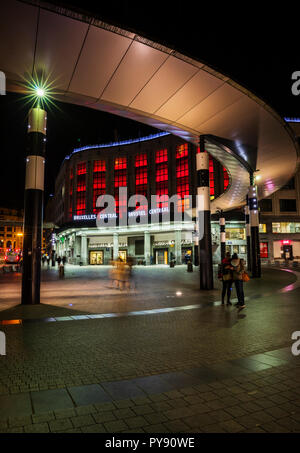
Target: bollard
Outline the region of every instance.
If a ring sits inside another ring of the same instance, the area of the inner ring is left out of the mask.
[[[187,272],[193,272],[193,265],[191,261],[188,261],[187,266]]]
[[[59,266],[59,278],[64,278],[64,265],[61,263]]]

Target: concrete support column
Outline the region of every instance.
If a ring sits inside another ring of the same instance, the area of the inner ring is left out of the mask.
[[[204,143],[204,136],[200,136],[200,153],[197,154],[197,211],[199,226],[199,254],[200,276],[200,289],[208,290],[213,289],[213,276],[212,253],[211,228],[210,196],[209,177],[209,155],[205,152]]]
[[[150,233],[147,231],[145,231],[144,234],[144,253],[146,264],[146,265],[150,265],[151,247],[150,237]]]
[[[225,260],[226,246],[226,239],[225,222],[225,218],[223,214],[223,211],[221,211],[220,214],[219,222],[220,228],[220,242],[221,258],[221,262],[224,258]]]
[[[178,265],[182,264],[182,260],[181,245],[181,230],[176,230],[175,233],[175,256],[176,264]]]
[[[257,278],[261,277],[261,265],[260,254],[259,231],[259,218],[258,211],[257,190],[257,186],[254,185],[250,178],[250,180],[252,183],[250,186],[248,195],[249,199],[249,215],[250,219],[251,239],[251,265],[252,277]]]
[[[246,198],[245,215],[246,237],[247,245],[247,268],[250,273],[251,271],[251,232],[250,225],[249,206],[249,199],[248,194]]]
[[[119,238],[118,233],[114,233],[113,236],[113,260],[117,260],[118,259],[119,247]]]
[[[22,279],[22,296],[21,303],[25,305],[40,304],[41,257],[43,212],[44,184],[45,154],[46,130],[46,125],[47,119],[46,112],[42,109],[38,107],[30,109],[28,119],[28,132],[27,136],[26,161],[25,193],[24,206],[23,266]]]
[[[81,238],[81,263],[82,261],[83,265],[87,265],[88,263],[88,254],[87,241],[87,237],[86,235],[82,235]]]

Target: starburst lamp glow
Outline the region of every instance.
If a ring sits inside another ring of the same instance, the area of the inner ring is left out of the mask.
[[[41,98],[42,97],[46,96],[45,95],[45,90],[42,88],[37,87],[36,90],[36,95]]]

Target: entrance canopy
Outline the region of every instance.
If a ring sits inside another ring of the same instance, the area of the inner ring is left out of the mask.
[[[212,210],[221,209],[225,210],[232,209],[244,203],[249,181],[246,172],[249,166],[257,172],[258,198],[267,197],[287,182],[295,173],[297,161],[297,146],[288,125],[269,107],[262,101],[227,77],[215,71],[202,63],[131,32],[111,26],[87,15],[83,15],[42,2],[23,2],[11,0],[1,5],[0,26],[0,69],[6,74],[8,90],[19,91],[18,83],[26,72],[43,71],[54,81],[58,100],[108,112],[148,124],[161,130],[167,131],[195,144],[199,143],[199,135],[211,135],[233,144],[232,148],[211,142],[207,150],[225,165],[232,180],[227,194],[212,202]],[[255,150],[256,161],[253,165],[253,156],[251,150]],[[236,158],[237,149],[243,160]]]

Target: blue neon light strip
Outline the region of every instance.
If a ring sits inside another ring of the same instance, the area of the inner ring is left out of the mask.
[[[79,148],[75,148],[72,153],[83,151],[89,149],[94,149],[110,147],[125,145],[142,142],[145,141],[155,139],[163,136],[170,135],[170,133],[166,132],[160,132],[162,133],[155,134],[148,136],[136,139],[131,139],[125,140],[118,142],[113,142],[106,144],[94,145],[90,145]]]
[[[300,123],[300,118],[285,118],[283,119],[287,122]]]

